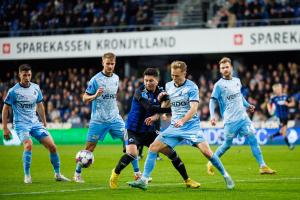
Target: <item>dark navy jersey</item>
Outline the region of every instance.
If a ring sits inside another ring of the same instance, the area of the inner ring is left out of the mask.
[[[280,96],[275,96],[271,98],[270,103],[274,104],[275,106],[275,113],[276,117],[281,118],[281,119],[284,118],[288,118],[288,107],[284,103],[289,101],[289,97],[286,95],[282,95]]]
[[[160,92],[164,91],[162,87],[157,87],[155,91],[156,92],[151,92],[146,89],[144,85],[143,85],[137,89],[132,100],[131,109],[128,115],[128,117],[126,123],[126,129],[130,130],[131,131],[139,133],[154,132],[159,129],[157,123],[153,123],[151,126],[147,126],[144,121],[145,121],[145,119],[151,116],[156,113],[170,113],[172,109],[168,108],[160,108],[160,104],[157,98]]]

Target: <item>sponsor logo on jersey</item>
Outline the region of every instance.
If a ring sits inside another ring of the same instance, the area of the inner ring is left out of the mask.
[[[173,102],[170,104],[174,107],[177,107],[184,106],[188,105],[188,102],[186,101],[175,101],[177,102]]]

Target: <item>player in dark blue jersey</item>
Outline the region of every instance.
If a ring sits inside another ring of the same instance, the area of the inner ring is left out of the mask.
[[[138,153],[137,146],[143,145],[148,147],[154,141],[157,136],[158,127],[155,123],[159,118],[159,113],[170,113],[172,109],[168,108],[161,108],[158,99],[158,95],[164,90],[158,86],[158,81],[159,73],[157,69],[153,68],[147,68],[144,73],[144,85],[137,89],[134,95],[130,112],[129,111],[128,118],[126,124],[127,133],[125,137],[126,145],[126,152],[121,158],[116,166],[112,171],[109,183],[112,189],[116,189],[119,176],[121,172],[132,160],[136,159]],[[174,150],[168,146],[163,149],[160,152],[167,156],[172,162],[172,163],[181,175],[184,180],[187,187],[196,188],[200,187],[200,184],[194,181],[188,177],[185,167],[182,161]]]
[[[268,110],[270,114],[274,114],[274,110],[275,111],[275,115],[279,120],[280,124],[279,125],[279,131],[276,133],[270,136],[271,141],[274,137],[276,137],[282,135],[284,138],[284,140],[288,146],[291,150],[294,149],[294,145],[290,143],[289,142],[286,134],[287,130],[288,116],[288,111],[290,107],[294,107],[295,105],[293,98],[291,99],[285,94],[283,93],[281,84],[274,84],[272,88],[275,95],[271,98],[269,103],[268,106]]]

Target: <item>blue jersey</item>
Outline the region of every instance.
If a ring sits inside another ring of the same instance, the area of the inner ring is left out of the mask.
[[[25,87],[17,83],[14,87],[10,88],[6,97],[4,101],[4,103],[12,107],[13,113],[13,123],[15,127],[28,125],[29,126],[36,123],[40,123],[36,114],[36,107],[37,103],[39,103],[43,101],[43,97],[40,89],[38,85],[33,83],[30,83],[29,87]]]
[[[129,113],[128,112],[128,117],[126,123],[126,129],[133,131],[137,133],[154,132],[159,129],[159,124],[155,123],[154,122],[151,126],[147,126],[144,121],[145,121],[145,119],[153,115],[154,114],[151,108],[151,106],[156,106],[160,107],[160,104],[157,99],[159,93],[163,91],[163,88],[159,87],[156,88],[155,92],[148,91],[143,84],[142,86],[137,89],[132,100],[131,109]]]
[[[270,103],[274,104],[275,106],[275,113],[276,117],[283,119],[287,119],[288,117],[288,108],[285,104],[285,102],[289,101],[289,99],[287,95],[283,95],[279,96],[273,96],[275,97],[271,98]]]
[[[211,95],[211,98],[216,100],[218,102],[221,114],[224,119],[225,124],[234,122],[247,119],[248,121],[249,119],[244,104],[243,96],[241,92],[241,88],[242,86],[239,78],[237,78],[233,77],[232,79],[228,80],[223,78],[219,79],[215,85]]]
[[[174,125],[174,123],[183,118],[190,109],[190,102],[194,101],[199,102],[199,91],[197,85],[193,82],[189,80],[186,80],[182,85],[177,87],[174,82],[175,81],[168,82],[166,85],[166,92],[168,93],[171,105],[172,115],[171,121],[171,125]],[[191,118],[191,119],[184,124],[184,126],[193,126],[196,122],[199,126],[200,120],[200,119],[197,113]]]
[[[86,90],[86,93],[90,95],[94,95],[99,88],[99,87],[103,87],[104,89],[102,94],[92,101],[92,106],[91,121],[94,122],[109,122],[119,117],[119,110],[117,104],[117,100],[116,100],[119,83],[119,78],[115,73],[111,76],[106,76],[103,72],[99,72],[99,73],[92,77],[93,78],[89,81],[88,86]]]

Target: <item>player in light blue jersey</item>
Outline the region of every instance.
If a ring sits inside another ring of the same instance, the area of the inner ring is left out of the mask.
[[[225,142],[216,150],[215,154],[220,157],[231,147],[233,139],[238,136],[245,136],[247,140],[250,145],[252,152],[259,165],[259,170],[260,174],[275,174],[276,172],[267,166],[264,161],[263,156],[255,135],[255,130],[246,111],[247,108],[250,112],[254,112],[255,107],[247,102],[243,96],[241,92],[241,83],[239,78],[232,77],[232,66],[231,61],[228,57],[224,57],[219,61],[220,70],[222,77],[214,86],[209,106],[211,119],[211,123],[214,127],[216,124],[215,113],[214,113],[216,104],[219,103],[220,112],[224,120]],[[208,174],[213,175],[214,171],[212,164],[209,162],[207,165]]]
[[[38,140],[41,143],[50,151],[50,160],[53,166],[55,174],[55,181],[70,181],[69,179],[63,176],[60,172],[60,160],[52,137],[46,129],[47,125],[43,103],[43,97],[40,89],[38,85],[31,82],[32,73],[31,66],[24,64],[19,67],[19,74],[20,82],[13,87],[9,89],[8,93],[4,101],[4,106],[2,112],[2,121],[4,137],[6,140],[10,139],[11,135],[10,131],[7,126],[8,122],[8,112],[11,107],[13,111],[13,124],[14,130],[23,144],[24,148],[23,157],[24,183],[32,183],[30,171],[32,152],[32,144],[31,136]],[[37,111],[42,121],[42,124],[38,119],[36,112]]]
[[[144,171],[142,176],[139,180],[132,182],[127,182],[130,186],[146,190],[150,175],[154,168],[156,160],[157,152],[166,147],[169,146],[173,148],[180,143],[184,141],[187,141],[200,150],[204,156],[208,158],[224,177],[228,189],[232,189],[234,187],[234,183],[217,156],[212,151],[203,136],[203,132],[200,127],[200,120],[197,112],[199,101],[199,94],[198,87],[191,81],[186,79],[186,75],[187,67],[185,63],[181,61],[174,61],[171,65],[171,74],[173,81],[166,83],[166,93],[161,93],[158,100],[162,100],[162,96],[168,94],[169,98],[163,98],[167,100],[162,103],[164,108],[165,107],[171,106],[172,117],[170,126],[162,132],[150,146],[146,161],[144,167]]]
[[[103,141],[105,137],[108,132],[110,133],[113,139],[119,139],[124,140],[125,123],[119,114],[119,111],[116,98],[119,84],[119,77],[114,72],[116,61],[116,56],[112,53],[105,53],[102,57],[103,70],[92,77],[88,84],[88,86],[83,97],[83,101],[86,103],[92,102],[92,110],[88,133],[87,134],[87,140],[85,150],[93,152],[97,144],[98,140]],[[74,177],[74,181],[79,183],[83,183],[84,181],[81,176],[82,168],[78,163],[76,166]],[[134,159],[132,162],[135,174],[139,174],[138,160]]]

